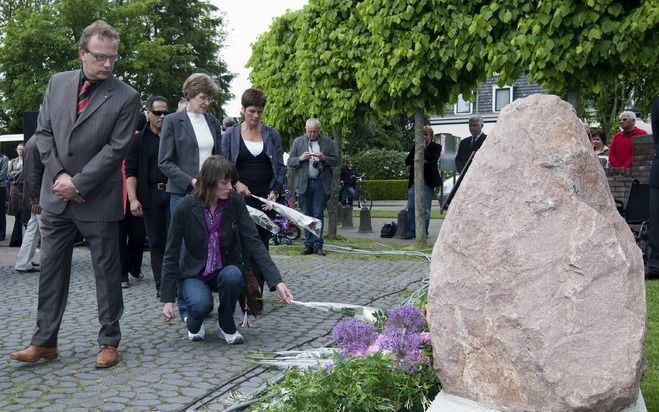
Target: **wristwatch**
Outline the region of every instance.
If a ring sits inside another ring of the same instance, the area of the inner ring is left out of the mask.
[[[80,191],[74,186],[76,185],[73,185],[73,189],[76,194],[79,195],[80,195]]]

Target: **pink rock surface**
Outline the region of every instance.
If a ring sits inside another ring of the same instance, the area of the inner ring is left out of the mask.
[[[603,170],[571,105],[553,95],[535,95],[515,101],[503,110],[495,127],[477,154],[450,207],[433,250],[428,310],[436,369],[445,392],[513,411],[617,411],[635,401],[644,363],[643,347],[645,334],[645,293],[642,255],[627,224],[617,211]]]

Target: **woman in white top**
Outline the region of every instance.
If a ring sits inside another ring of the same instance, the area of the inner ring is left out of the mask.
[[[167,178],[166,191],[170,197],[169,205],[172,216],[179,201],[194,189],[201,166],[205,160],[215,154],[220,154],[221,122],[208,113],[208,109],[214,98],[219,92],[219,88],[209,75],[202,73],[195,73],[188,77],[183,84],[182,91],[188,102],[184,110],[165,116],[161,130],[158,157],[158,165],[162,172]],[[179,293],[178,302],[181,319],[185,319],[187,315],[187,306],[183,297]],[[188,337],[192,340],[198,340],[199,336],[193,334]]]
[[[208,113],[208,109],[214,98],[219,92],[219,88],[209,75],[202,73],[195,73],[188,77],[183,84],[182,91],[188,102],[185,110],[168,115],[164,119],[160,139],[158,162],[160,169],[168,179],[166,190],[170,197],[170,208],[172,214],[179,199],[192,191],[196,182],[196,177],[204,161],[213,154],[220,154],[221,122]]]

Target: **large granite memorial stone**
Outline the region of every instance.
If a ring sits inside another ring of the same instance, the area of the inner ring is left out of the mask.
[[[535,95],[516,101],[504,108],[494,129],[476,155],[450,207],[432,255],[428,313],[436,370],[446,393],[509,411],[619,411],[636,401],[644,362],[643,348],[646,322],[643,258],[627,224],[617,211],[603,170],[572,106],[553,95]]]

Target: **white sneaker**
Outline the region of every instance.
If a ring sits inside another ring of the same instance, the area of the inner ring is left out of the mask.
[[[201,341],[205,339],[205,328],[203,324],[202,324],[200,329],[197,333],[193,333],[188,330],[188,340],[196,342]],[[187,323],[187,317],[183,320]]]
[[[226,342],[228,345],[240,344],[244,343],[244,339],[242,335],[237,331],[236,332],[232,334],[228,334],[223,331],[222,328],[219,328],[217,333],[219,338],[223,338]]]

